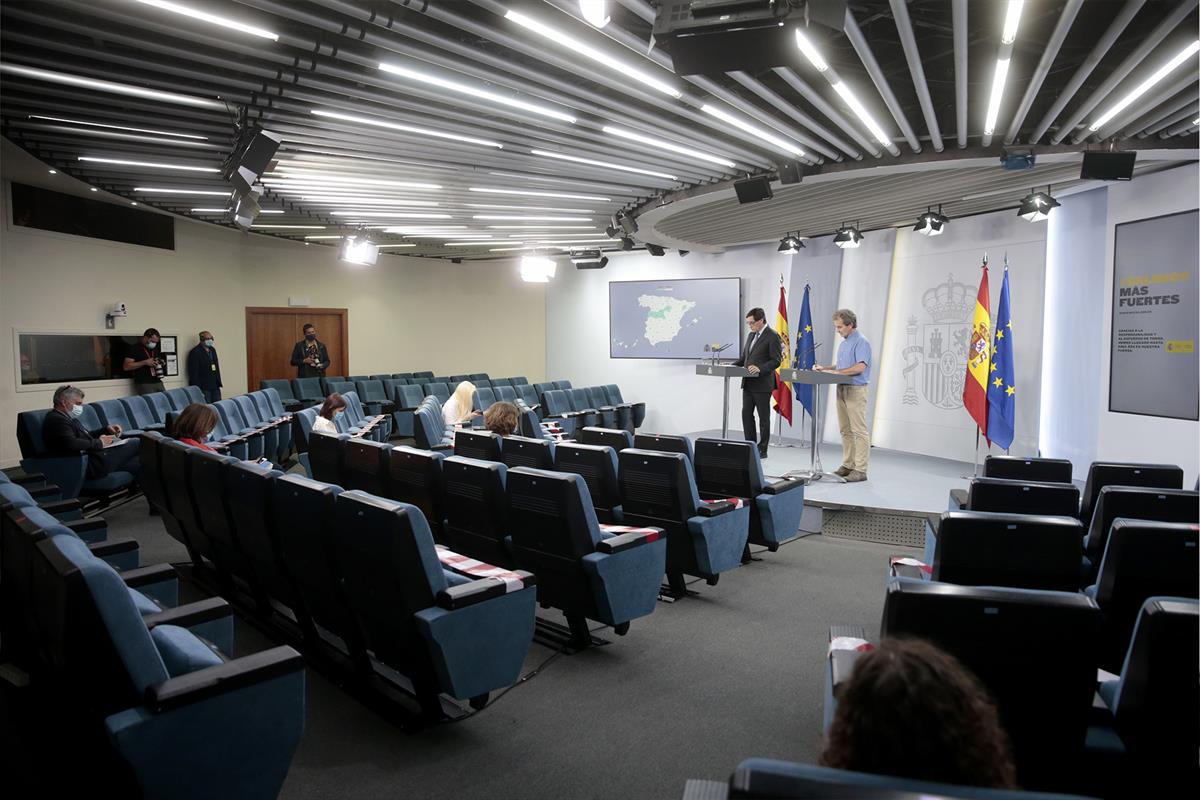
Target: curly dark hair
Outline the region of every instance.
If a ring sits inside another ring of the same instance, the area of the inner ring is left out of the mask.
[[[820,763],[828,767],[913,779],[992,788],[1016,788],[1016,772],[1007,735],[1000,722],[996,707],[976,677],[952,656],[923,640],[891,637],[860,658],[847,682],[839,688],[837,706]]]
[[[491,405],[484,413],[484,422],[486,429],[503,437],[512,435],[518,427],[520,411],[514,404],[504,401],[499,401]]]

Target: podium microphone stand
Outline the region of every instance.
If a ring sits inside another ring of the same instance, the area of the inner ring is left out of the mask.
[[[822,371],[793,369],[781,369],[779,373],[781,378],[789,382],[813,385],[813,412],[811,416],[811,458],[809,470],[800,470],[789,472],[785,477],[805,478],[808,482],[827,480],[832,482],[845,483],[845,479],[833,473],[823,471],[819,454],[819,427],[821,420],[821,391],[816,387],[833,384],[850,384],[853,380],[852,376],[836,374]]]
[[[705,350],[713,353],[711,362],[696,364],[696,375],[719,377],[723,378],[723,402],[721,439],[728,439],[729,389],[729,382],[731,378],[739,378],[748,376],[749,372],[745,367],[735,366],[731,364],[721,364],[717,362],[718,355],[731,345],[717,347],[706,346]]]

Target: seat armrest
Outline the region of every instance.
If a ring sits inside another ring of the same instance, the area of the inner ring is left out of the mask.
[[[665,534],[664,529],[656,528],[642,532],[632,532],[616,535],[599,542],[596,547],[597,552],[608,554],[613,554],[662,539]]]
[[[959,510],[966,509],[969,497],[969,491],[965,489],[951,489],[949,495],[952,502]]]
[[[922,580],[930,580],[932,575],[932,567],[914,558],[901,556],[890,556],[889,561],[889,568],[891,577],[899,577],[914,578]]]
[[[837,686],[849,677],[858,658],[865,652],[874,647],[866,641],[866,630],[860,626],[839,625],[830,627],[830,642],[828,654],[830,662],[833,689],[836,696]]]
[[[12,482],[25,488],[32,493],[31,485],[39,487],[46,483],[46,476],[39,472],[27,472],[24,474],[16,477],[8,476]]]
[[[128,587],[135,588],[154,584],[177,578],[177,573],[172,565],[164,563],[122,571],[121,577]]]
[[[89,549],[96,558],[107,559],[115,555],[132,552],[139,552],[140,544],[134,539],[126,537],[120,538],[111,538],[106,541],[90,544]]]
[[[78,535],[107,529],[107,520],[97,517],[92,517],[85,519],[68,521],[63,523],[63,525]]]
[[[304,670],[304,662],[301,654],[289,646],[280,646],[164,681],[148,688],[145,694],[145,701],[150,710],[160,713],[189,705],[242,688],[265,682]]]
[[[467,583],[450,587],[438,593],[435,602],[440,609],[453,610],[470,606],[506,594],[508,590],[504,579],[484,577]],[[528,588],[536,585],[536,577],[527,571],[517,570],[513,573],[521,577],[523,588]]]
[[[719,500],[711,503],[702,503],[696,510],[697,515],[703,517],[714,517],[734,510],[738,505],[732,500]]]
[[[453,452],[453,444],[442,444],[440,443],[432,445],[429,449],[434,452]]]
[[[778,495],[791,490],[805,486],[804,481],[798,480],[783,479],[774,483],[767,485],[762,488],[763,493],[769,495]]]
[[[82,505],[78,499],[63,499],[38,504],[42,510],[56,517],[61,514],[81,511]]]
[[[17,484],[26,490],[33,500],[39,504],[53,502],[61,498],[61,491],[58,486],[52,484],[48,485],[35,485],[31,480],[30,485]]]
[[[158,625],[173,625],[188,628],[204,623],[226,618],[232,616],[232,609],[227,601],[219,597],[213,597],[163,610],[143,617],[147,628],[152,629]]]

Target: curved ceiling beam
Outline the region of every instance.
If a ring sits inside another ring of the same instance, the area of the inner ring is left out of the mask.
[[[921,109],[924,116],[933,149],[937,152],[942,152],[944,148],[940,131],[922,64],[919,49],[913,31],[911,20],[908,13],[906,0],[890,0],[890,4],[902,47],[905,55]]]
[[[1063,9],[1057,24],[1030,79],[1024,95],[1013,117],[1004,139],[1005,144],[1013,143],[1061,47],[1083,3],[1083,0],[1068,0]]]
[[[955,66],[955,85],[957,132],[957,143],[959,148],[967,147],[968,131],[968,37],[967,29],[968,15],[968,0],[953,0],[953,46]]]
[[[922,149],[915,132],[904,114],[902,109],[854,17],[848,7],[844,19],[844,31],[861,60],[884,102],[913,152],[918,154]],[[898,151],[891,153],[898,156]]]

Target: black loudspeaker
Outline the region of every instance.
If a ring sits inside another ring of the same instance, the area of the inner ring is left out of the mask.
[[[825,26],[840,32],[844,28],[847,5],[847,0],[808,0],[806,11],[807,20],[811,23]]]
[[[780,181],[783,185],[788,185],[802,182],[803,171],[799,162],[795,161],[790,161],[781,163],[777,165],[777,170]]]
[[[756,202],[773,198],[773,193],[769,179],[762,176],[736,181],[734,187],[740,204]]]
[[[1128,181],[1132,179],[1133,171],[1136,158],[1136,152],[1115,152],[1111,153],[1097,152],[1085,152],[1083,156],[1080,178],[1087,179]]]

